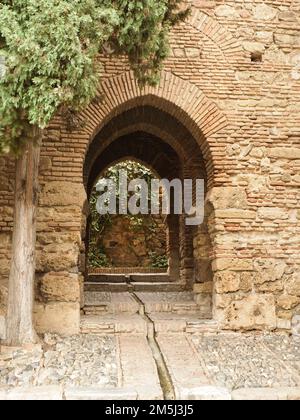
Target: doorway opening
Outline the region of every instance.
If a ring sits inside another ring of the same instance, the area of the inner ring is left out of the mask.
[[[194,184],[197,179],[203,179],[207,189],[207,178],[206,165],[199,144],[189,130],[174,116],[162,110],[149,105],[141,105],[115,115],[100,131],[90,143],[86,156],[84,168],[84,180],[88,197],[88,204],[85,215],[86,227],[83,233],[83,249],[85,264],[85,283],[101,282],[108,283],[131,283],[136,281],[173,284],[173,290],[193,290],[195,283],[206,283],[212,280],[211,261],[209,231],[205,221],[205,226],[189,226],[186,222],[186,215],[172,212],[167,216],[159,215],[155,224],[148,216],[133,220],[117,214],[109,220],[107,226],[94,214],[93,205],[95,206],[95,188],[101,178],[127,165],[139,170],[142,177],[165,179],[171,182],[176,179],[182,182],[190,178]],[[143,229],[134,235],[132,233],[141,224]],[[171,197],[171,206],[173,206],[176,198],[173,193]],[[97,232],[93,231],[96,223]],[[153,230],[153,235],[148,232]]]
[[[136,186],[140,188],[142,183],[146,183],[148,190],[147,195],[148,209],[151,204],[151,181],[159,178],[156,173],[144,164],[132,158],[128,158],[113,164],[104,170],[97,180],[91,192],[89,200],[88,241],[88,247],[87,270],[90,276],[114,274],[125,274],[129,275],[142,274],[168,274],[171,265],[168,242],[169,237],[167,217],[162,214],[130,214],[120,214],[120,206],[121,196],[118,190],[114,202],[115,208],[113,214],[99,214],[98,203],[101,196],[100,188],[107,179],[118,187],[120,180],[120,174],[126,174],[127,182],[136,181],[141,183]],[[133,197],[134,191],[127,194],[126,203]]]

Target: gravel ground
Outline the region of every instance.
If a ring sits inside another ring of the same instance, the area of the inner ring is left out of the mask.
[[[36,347],[27,351],[23,350],[5,351],[0,354],[0,389],[54,385],[89,388],[97,385],[102,389],[116,389],[120,384],[118,380],[120,373],[118,361],[116,336],[108,336],[82,335],[64,338],[48,334],[44,338],[42,347]],[[210,382],[233,391],[240,388],[300,388],[300,342],[285,335],[272,334],[245,334],[222,333],[218,334],[201,334],[188,336],[202,361],[202,367]],[[132,348],[123,349],[122,354],[128,356],[123,367],[127,367],[129,357],[134,370],[134,355],[137,350],[137,346],[132,344]],[[199,360],[195,357],[185,371],[193,371],[194,363],[198,364]],[[132,382],[133,373],[128,373],[125,368],[126,374],[125,381]],[[168,340],[178,340],[181,335],[172,334]],[[139,357],[143,360],[143,350]],[[144,381],[148,375],[144,375]]]
[[[46,335],[43,345],[43,351],[36,350],[32,351],[22,351],[18,350],[10,355],[0,355],[0,386],[7,386],[11,387],[53,385],[87,386],[96,385],[105,388],[115,388],[118,384],[118,372],[116,342],[115,337],[102,337],[90,335],[83,335],[66,338],[62,338],[52,335]]]
[[[228,388],[232,390],[240,388],[279,387],[300,387],[300,342],[286,336],[270,335],[218,334],[220,335],[209,335],[193,336],[192,340],[196,348],[206,367],[207,371],[211,377],[218,385]]]

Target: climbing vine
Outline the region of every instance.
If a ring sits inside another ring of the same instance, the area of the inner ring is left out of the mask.
[[[97,183],[90,197],[90,213],[91,217],[90,222],[89,264],[92,268],[106,267],[113,266],[113,262],[107,257],[103,243],[103,236],[108,233],[116,220],[116,216],[108,214],[104,215],[99,215],[96,206],[98,197],[100,193],[96,191]],[[127,172],[128,182],[135,179],[141,179],[147,182],[149,193],[149,203],[151,198],[151,182],[154,176],[151,170],[137,162],[128,160],[116,164],[110,167],[103,173],[98,181],[99,184],[103,178],[112,180],[119,186],[119,177],[122,170]],[[151,242],[151,238],[155,237],[159,228],[157,218],[150,215],[133,215],[129,214],[121,217],[127,219],[130,231],[137,236],[141,233]],[[148,242],[149,251],[148,253],[149,267],[163,269],[168,267],[168,260],[165,249],[163,255],[151,251],[151,246]],[[117,208],[119,208],[119,194],[117,194]],[[136,253],[134,247],[132,247],[132,253]],[[128,197],[133,193],[128,193]],[[128,244],[129,249],[132,246]]]

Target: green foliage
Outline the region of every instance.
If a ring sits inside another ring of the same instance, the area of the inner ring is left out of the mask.
[[[119,175],[122,170],[127,172],[128,182],[138,179],[141,179],[147,182],[149,193],[151,193],[151,181],[154,177],[150,169],[136,161],[127,160],[116,164],[108,168],[106,172],[100,177],[102,178],[109,179],[115,182],[116,185],[119,185]],[[119,198],[119,194],[117,194],[117,201]],[[150,200],[150,194],[149,197]]]
[[[105,254],[105,250],[100,246],[102,234],[106,232],[112,226],[113,220],[113,216],[109,215],[99,215],[96,208],[96,204],[100,193],[94,189],[90,198],[90,212],[91,216],[90,229],[90,238],[89,265],[94,268],[101,267],[106,267],[110,266],[109,261]],[[150,169],[139,163],[131,160],[127,160],[113,165],[106,170],[101,176],[99,183],[104,178],[113,180],[119,186],[119,172],[126,169],[129,182],[135,179],[141,179],[147,182],[149,190],[149,201],[151,197],[151,180],[155,177]],[[148,238],[156,233],[158,225],[156,221],[151,215],[147,216],[146,215],[123,215],[130,221],[130,229],[137,234],[143,231]],[[151,268],[168,268],[168,263],[167,256],[159,256],[152,252],[149,256],[151,260]],[[117,209],[119,205],[117,194]]]
[[[116,50],[122,53],[125,52],[140,84],[143,85],[148,84],[155,85],[159,80],[159,74],[161,70],[163,62],[169,54],[169,46],[168,37],[171,27],[183,20],[187,17],[189,10],[179,11],[182,0],[119,0],[117,5],[121,11],[120,23],[115,40],[115,44]]]
[[[78,111],[85,107],[96,95],[100,79],[100,66],[99,53],[120,54],[127,55],[131,66],[141,86],[148,84],[155,84],[158,80],[163,60],[167,57],[169,47],[168,36],[170,28],[186,17],[187,13],[177,11],[182,0],[0,0],[0,54],[6,58],[6,73],[0,80],[0,152],[16,152],[21,149],[23,142],[27,140],[29,125],[35,125],[44,128],[58,111],[67,110]]]
[[[103,248],[97,245],[97,241],[93,240],[89,245],[88,259],[88,263],[89,267],[96,268],[100,268],[109,267],[112,265],[111,264],[104,251]]]
[[[168,257],[165,255],[157,255],[156,253],[152,252],[149,255],[149,256],[151,260],[151,266],[152,268],[167,269],[168,267]]]

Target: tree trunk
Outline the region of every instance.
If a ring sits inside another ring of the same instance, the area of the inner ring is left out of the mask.
[[[34,329],[33,320],[35,269],[36,227],[36,218],[38,198],[38,176],[41,144],[42,140],[42,130],[34,126],[31,140],[27,142],[26,148],[16,162],[15,202],[11,265],[9,281],[8,298],[7,325],[6,341],[9,346],[19,346],[37,342],[37,336]]]

